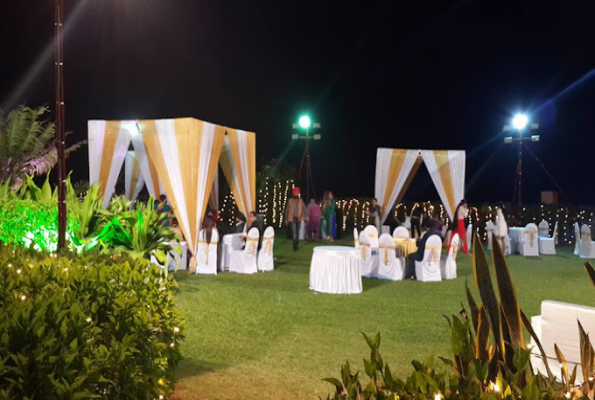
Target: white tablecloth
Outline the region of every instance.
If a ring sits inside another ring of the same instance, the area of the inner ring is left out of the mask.
[[[228,271],[231,252],[234,250],[242,250],[242,243],[241,238],[243,235],[243,233],[234,233],[232,234],[228,234],[223,236],[221,252],[221,259],[219,265],[219,269],[222,271]]]
[[[509,234],[511,242],[511,253],[513,254],[520,253],[520,244],[522,241],[525,229],[524,227],[512,227],[510,228],[509,229]]]
[[[311,264],[310,275],[310,289],[319,292],[339,294],[348,293],[362,293],[362,282],[360,270],[360,265],[359,250],[352,247],[340,246],[319,246],[314,248]]]

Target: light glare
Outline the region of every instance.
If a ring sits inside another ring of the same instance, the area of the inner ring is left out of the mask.
[[[523,130],[527,125],[529,121],[527,115],[520,113],[521,114],[516,114],[513,119],[512,122],[513,127],[517,130]]]
[[[311,125],[311,120],[309,116],[308,115],[304,115],[299,118],[299,126],[303,129],[308,129]]]

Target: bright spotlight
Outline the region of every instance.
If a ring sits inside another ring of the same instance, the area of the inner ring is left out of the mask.
[[[523,130],[527,125],[529,121],[527,115],[523,114],[516,114],[513,119],[512,122],[512,126],[517,130]]]
[[[309,116],[308,115],[304,115],[300,117],[298,122],[300,127],[303,129],[309,129],[311,125],[311,120]]]

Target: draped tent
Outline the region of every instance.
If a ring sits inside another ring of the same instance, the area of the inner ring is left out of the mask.
[[[130,142],[129,125],[136,123],[133,121],[104,121],[92,120],[88,122],[88,136],[90,184],[100,184],[100,192],[103,197],[103,206],[106,208],[115,190],[115,186],[123,164]]]
[[[246,214],[256,207],[255,133],[225,127],[191,118],[134,121],[89,121],[89,158],[91,183],[101,183],[105,190],[104,205],[107,206],[112,195],[126,155],[131,142],[135,152],[130,156],[130,167],[126,166],[126,194],[128,198],[136,197],[142,188],[143,180],[150,194],[156,198],[161,194],[166,194],[191,252],[196,255],[199,240],[198,236],[208,203],[213,208],[218,208],[218,164],[220,163],[240,211]],[[132,184],[133,179],[140,188]]]
[[[125,195],[127,200],[132,201],[136,200],[140,192],[144,186],[144,180],[141,175],[140,166],[138,159],[136,156],[134,151],[128,151],[126,156],[125,163]]]
[[[412,150],[379,148],[377,154],[375,184],[375,196],[381,205],[381,224],[385,221],[394,204],[400,201],[420,166],[424,162],[448,215],[452,219],[457,205],[464,197],[465,175],[465,167],[466,157],[464,151],[448,150]]]

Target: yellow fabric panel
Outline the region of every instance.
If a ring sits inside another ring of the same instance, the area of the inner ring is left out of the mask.
[[[256,137],[255,133],[250,132],[246,132],[247,134],[246,140],[247,142],[248,168],[249,183],[251,203],[256,211],[257,206],[256,201],[256,149]]]
[[[232,162],[229,152],[223,145],[220,157],[219,164],[221,168],[235,198],[239,211],[245,215],[247,215],[244,209],[243,205],[244,203],[242,199],[240,199],[241,194],[236,187],[233,171]]]
[[[407,150],[394,149],[392,153],[390,166],[389,169],[389,174],[387,179],[384,197],[383,199],[377,199],[382,202],[382,214],[387,207],[391,207],[393,206],[388,204],[388,203],[396,185],[399,177],[407,154]]]
[[[205,197],[202,208],[201,217],[205,215],[206,209],[209,203],[210,191],[213,190],[216,175],[222,148],[223,148],[225,135],[225,129],[220,126],[215,126],[215,136],[213,139],[210,162],[209,163],[207,179],[206,185],[207,191],[204,195]],[[201,227],[202,225],[202,217],[201,219]]]
[[[455,202],[454,190],[452,180],[452,175],[449,161],[449,157],[448,150],[437,150],[433,152],[440,178],[445,194],[447,200],[450,206],[451,210],[455,211],[457,205]]]
[[[108,180],[111,167],[113,160],[115,150],[115,146],[119,134],[121,122],[119,121],[106,121],[106,125],[104,135],[103,150],[101,159],[99,179],[100,187],[99,191],[102,198]]]
[[[159,176],[153,161],[151,157],[150,157],[147,152],[147,161],[148,161],[151,178],[153,185],[155,193],[155,199],[159,199],[162,193],[161,192]]]
[[[132,197],[135,191],[140,173],[140,165],[137,157],[135,155],[133,158],[133,165],[131,177],[130,188],[130,193],[128,193],[128,199],[132,199]]]
[[[180,229],[182,230],[185,239],[189,245],[188,247],[194,255],[195,250],[192,244],[192,237],[189,230],[180,214],[176,197],[172,194],[174,193],[172,184],[166,167],[166,163],[163,154],[162,154],[155,122],[154,120],[145,120],[143,121],[139,121],[148,157],[154,164],[154,166],[163,183],[165,191],[172,206],[175,215],[178,221]]]

